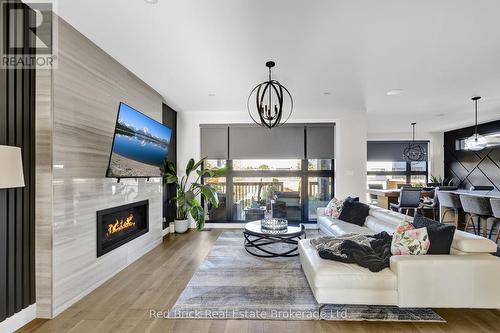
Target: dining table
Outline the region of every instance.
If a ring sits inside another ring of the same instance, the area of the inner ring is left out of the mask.
[[[390,209],[390,203],[398,203],[400,195],[401,189],[368,189],[367,192],[368,194],[377,196],[377,206],[382,207],[380,208]],[[421,192],[421,197],[434,197],[434,190],[424,189]]]

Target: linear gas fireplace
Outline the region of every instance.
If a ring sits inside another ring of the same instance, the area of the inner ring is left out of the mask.
[[[149,210],[149,201],[145,200],[138,202],[129,204],[99,211],[97,213],[97,258],[148,232],[149,228],[148,214]]]

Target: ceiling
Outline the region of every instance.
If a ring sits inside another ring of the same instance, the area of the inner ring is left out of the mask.
[[[277,64],[274,77],[288,87],[294,98],[297,114],[305,115],[312,110],[330,117],[337,112],[368,112],[371,132],[384,131],[409,127],[409,122],[416,121],[429,132],[472,124],[473,116],[470,98],[477,93],[483,96],[480,105],[480,121],[500,119],[500,1],[496,0],[341,0],[197,0],[160,0],[154,5],[142,0],[72,0],[58,2],[58,14],[159,92],[170,105],[182,112],[197,111],[245,111],[247,95],[253,86],[266,78],[267,72],[264,65],[267,60],[275,60]],[[387,96],[386,92],[392,89],[403,89],[401,95]]]

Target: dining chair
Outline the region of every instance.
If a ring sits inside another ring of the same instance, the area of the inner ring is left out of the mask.
[[[391,203],[390,208],[401,213],[404,209],[406,212],[404,213],[408,216],[409,210],[413,210],[414,214],[417,212],[420,206],[421,188],[411,187],[403,187],[400,191],[399,203]]]
[[[500,221],[500,198],[490,198],[490,202],[493,215],[493,219],[491,228],[489,238],[491,238],[494,228]],[[500,228],[499,226],[496,236],[495,243],[496,241],[497,243],[500,238]]]
[[[492,213],[489,199],[484,197],[460,194],[460,199],[463,209],[466,215],[465,230],[466,231],[471,223],[475,234],[479,234],[481,229],[481,225],[483,225],[483,230],[482,235],[487,238],[487,226],[485,222],[492,216]],[[477,219],[477,233],[474,224],[474,219]]]
[[[431,210],[432,214],[433,220],[436,220],[436,211],[439,211],[439,200],[437,195],[437,191],[435,188],[434,190],[430,191],[434,193],[431,203],[421,202],[419,209],[422,213],[425,216],[424,212],[430,210]]]

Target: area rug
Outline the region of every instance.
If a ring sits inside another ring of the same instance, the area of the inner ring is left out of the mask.
[[[401,308],[394,306],[345,305],[338,304],[325,306],[318,312],[319,306],[316,302],[304,274],[301,269],[299,257],[283,258],[258,258],[247,253],[244,248],[242,231],[226,231],[221,234],[205,259],[201,264],[167,316],[171,318],[204,319],[308,320],[397,321],[446,322],[431,309],[413,308]],[[308,238],[318,237],[320,232],[313,230],[307,233]],[[272,246],[286,246],[279,243]]]

